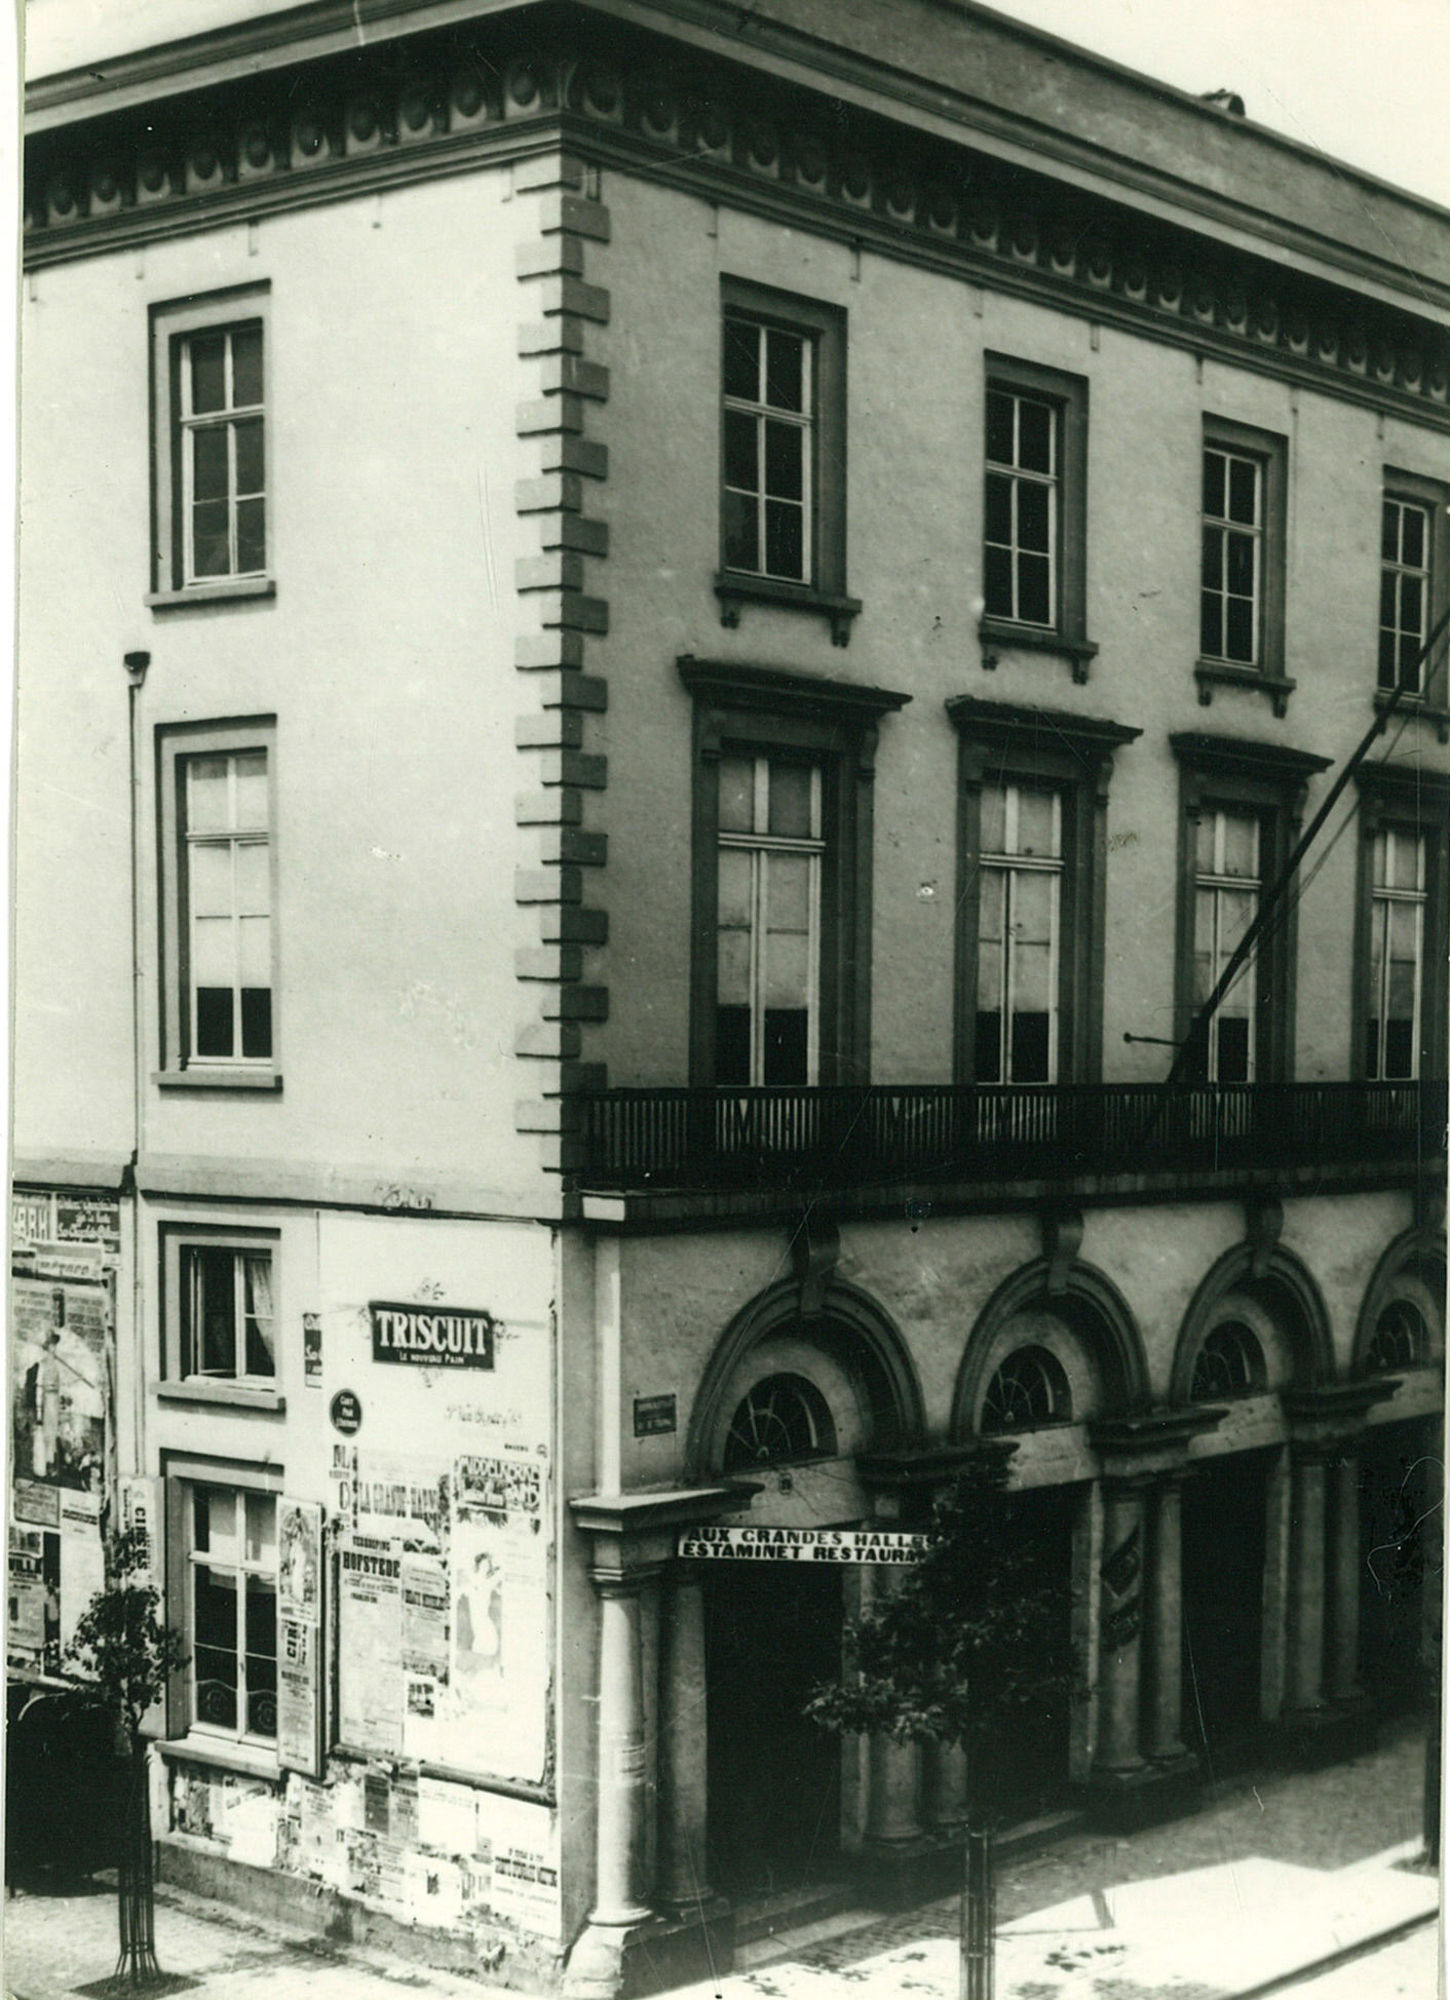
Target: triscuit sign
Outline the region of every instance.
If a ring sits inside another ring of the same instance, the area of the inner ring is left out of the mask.
[[[483,1309],[451,1308],[424,1308],[414,1305],[370,1301],[373,1359],[379,1362],[493,1370],[496,1320]]]
[[[760,1526],[732,1528],[712,1525],[681,1532],[677,1551],[680,1558],[784,1562],[902,1564],[918,1561],[928,1547],[929,1537],[921,1533],[851,1529],[800,1529]]]

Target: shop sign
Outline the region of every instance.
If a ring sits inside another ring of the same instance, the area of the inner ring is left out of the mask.
[[[931,1538],[921,1533],[856,1529],[798,1529],[760,1526],[732,1527],[709,1525],[681,1532],[677,1552],[681,1558],[716,1560],[900,1565],[917,1562],[925,1551]]]
[[[376,1362],[493,1370],[496,1321],[486,1310],[465,1308],[427,1309],[412,1305],[370,1301],[373,1355]]]
[[[332,1397],[329,1407],[330,1420],[335,1429],[345,1436],[353,1435],[361,1428],[362,1412],[360,1401],[355,1393],[347,1389],[341,1389]]]
[[[635,1438],[675,1433],[677,1427],[677,1415],[676,1396],[671,1393],[635,1397],[633,1405],[633,1429]]]

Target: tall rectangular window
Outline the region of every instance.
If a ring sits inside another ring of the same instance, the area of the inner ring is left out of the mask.
[[[198,1483],[189,1489],[186,1625],[190,1657],[187,1669],[189,1720],[201,1729],[260,1743],[275,1743],[277,1732],[277,1582],[276,1499],[271,1493]]]
[[[1063,864],[1061,797],[1057,791],[1017,784],[985,784],[981,790],[975,1073],[978,1082],[1038,1083],[1056,1081],[1058,1058],[1059,937]]]
[[[189,755],[178,761],[182,780],[181,819],[186,952],[187,1047],[192,1060],[209,1064],[270,1062],[272,1054],[272,916],[270,808],[266,749],[260,748]]]
[[[1373,835],[1367,1008],[1365,1020],[1365,1075],[1372,1080],[1412,1079],[1419,1074],[1420,1024],[1426,895],[1426,839],[1415,830],[1386,826]]]
[[[260,575],[266,568],[262,326],[257,321],[188,335],[179,342],[177,427],[182,480],[184,581],[189,584],[221,578]]]
[[[1429,505],[1387,493],[1382,502],[1381,581],[1379,623],[1378,686],[1386,691],[1402,685],[1411,694],[1421,693],[1422,669],[1418,658],[1429,631],[1433,520]]]
[[[1207,659],[1247,665],[1260,663],[1264,588],[1265,487],[1264,465],[1257,457],[1209,443],[1203,454],[1201,632],[1201,654]]]
[[[987,393],[984,579],[985,612],[990,617],[1045,627],[1056,624],[1060,535],[1060,412],[1055,402],[1005,387],[990,386]]]
[[[153,566],[150,602],[161,611],[221,598],[271,594],[269,424],[268,287],[260,284],[154,306],[151,315],[153,409]]]
[[[715,1057],[716,1080],[720,1085],[811,1084],[818,1080],[820,1012],[819,977],[823,838],[822,773],[818,764],[762,756],[723,756],[719,763]]]
[[[814,342],[804,333],[727,310],[724,320],[724,370],[722,534],[726,569],[800,584],[811,580],[814,492]]]
[[[271,1383],[276,1377],[276,1340],[271,1249],[189,1241],[179,1245],[181,1375]]]
[[[1193,948],[1193,1002],[1195,1010],[1208,999],[1257,912],[1261,880],[1261,824],[1257,815],[1218,808],[1205,809],[1197,821]],[[1210,1020],[1206,1080],[1218,1082],[1254,1081],[1256,1070],[1257,967],[1252,955],[1241,969]]]

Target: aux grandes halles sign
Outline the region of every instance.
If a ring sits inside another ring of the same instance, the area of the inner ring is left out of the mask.
[[[926,1549],[930,1537],[920,1533],[855,1529],[800,1529],[760,1526],[730,1527],[704,1526],[681,1532],[677,1552],[680,1558],[785,1562],[901,1564],[917,1562]]]
[[[369,1302],[373,1357],[377,1362],[493,1370],[496,1322],[491,1314],[478,1308],[429,1309],[409,1304]]]

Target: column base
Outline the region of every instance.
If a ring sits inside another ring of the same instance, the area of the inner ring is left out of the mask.
[[[1346,1759],[1374,1748],[1378,1738],[1374,1702],[1364,1694],[1347,1701],[1327,1703],[1312,1709],[1287,1710],[1281,1715],[1276,1733],[1285,1754],[1298,1766],[1312,1768]]]
[[[719,1896],[670,1913],[650,1913],[635,1923],[614,1925],[588,1923],[569,1953],[561,1988],[566,2000],[633,2000],[727,1972],[733,1966],[734,1927],[732,1906]]]
[[[1186,1750],[1179,1755],[1120,1770],[1094,1771],[1086,1790],[1086,1806],[1091,1823],[1110,1831],[1131,1831],[1191,1812],[1198,1803],[1202,1781],[1198,1759]]]

